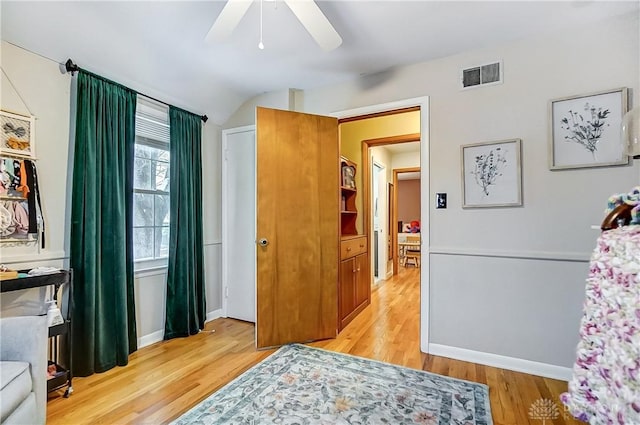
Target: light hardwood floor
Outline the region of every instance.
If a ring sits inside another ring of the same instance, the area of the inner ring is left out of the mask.
[[[158,343],[140,350],[131,356],[129,365],[85,378],[74,378],[74,393],[67,399],[61,398],[61,393],[49,395],[47,418],[48,425],[69,424],[157,424],[169,422],[256,363],[270,354],[275,350],[255,351],[253,342],[254,328],[252,324],[230,319],[218,319],[207,324],[205,331],[195,336]],[[372,304],[344,329],[336,339],[316,342],[309,345],[326,349],[370,358],[450,376],[484,383],[489,386],[492,414],[495,425],[542,425],[542,420],[530,419],[528,414],[531,404],[542,398],[555,400],[560,410],[561,416],[545,424],[581,424],[564,413],[558,397],[566,388],[565,382],[424,354],[419,351],[419,273],[416,268],[401,268],[401,274],[383,284],[372,293]]]

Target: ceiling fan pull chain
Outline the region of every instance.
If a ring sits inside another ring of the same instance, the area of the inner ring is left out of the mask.
[[[260,0],[260,41],[258,45],[259,49],[263,50],[264,49],[263,38],[263,0]]]

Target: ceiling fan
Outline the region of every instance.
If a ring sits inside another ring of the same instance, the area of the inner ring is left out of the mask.
[[[284,0],[284,2],[290,9],[322,49],[326,51],[331,51],[341,45],[342,39],[333,26],[319,8],[314,0]],[[209,31],[206,37],[206,41],[211,42],[221,41],[230,36],[245,14],[252,3],[252,0],[228,0],[224,7]],[[261,39],[259,46],[263,48]]]

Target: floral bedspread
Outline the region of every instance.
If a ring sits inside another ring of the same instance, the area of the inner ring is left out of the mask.
[[[640,424],[640,226],[631,225],[604,232],[599,238],[591,259],[583,316],[580,327],[580,340],[577,347],[577,357],[567,392],[560,397],[574,417],[591,424]]]

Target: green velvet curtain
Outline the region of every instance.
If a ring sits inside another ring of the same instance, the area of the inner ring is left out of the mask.
[[[201,117],[174,107],[170,107],[169,113],[170,123],[170,238],[166,308],[165,339],[188,336],[197,333],[204,328],[205,314],[205,302],[203,262],[202,209]]]
[[[72,333],[73,372],[78,376],[85,376],[128,363],[128,355],[136,349],[135,311],[133,281],[132,213],[133,187],[133,161],[135,134],[136,93],[125,87],[84,71],[79,71],[77,82],[77,104],[73,179],[70,265],[74,270]]]

